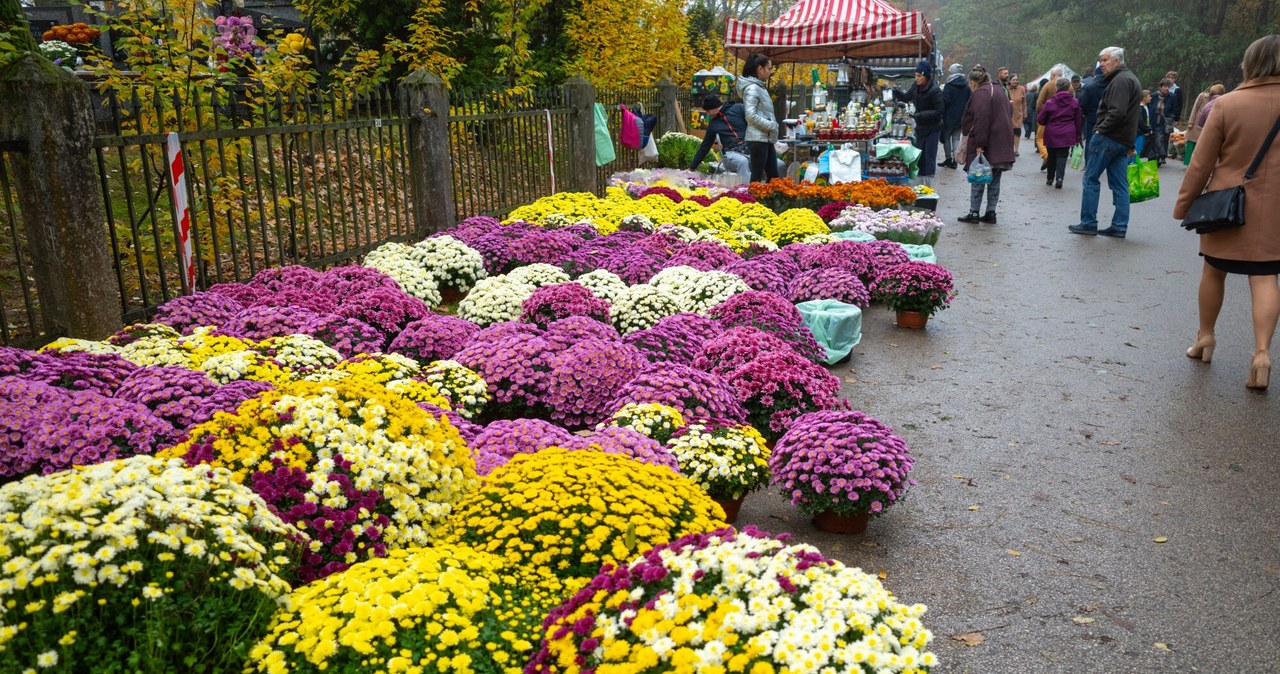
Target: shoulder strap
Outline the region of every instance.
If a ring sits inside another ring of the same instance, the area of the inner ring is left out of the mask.
[[[1244,175],[1244,180],[1248,180],[1252,178],[1261,161],[1268,150],[1280,129],[1280,117],[1278,117],[1261,147]]]

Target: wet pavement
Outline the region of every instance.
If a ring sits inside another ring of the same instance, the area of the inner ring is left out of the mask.
[[[1182,230],[1169,214],[1184,171],[1180,164],[1161,168],[1162,197],[1134,206],[1127,240],[1073,235],[1065,227],[1078,221],[1082,173],[1070,170],[1063,190],[1045,186],[1038,158],[1026,153],[1004,177],[997,225],[956,223],[968,209],[968,186],[961,171],[938,169],[939,212],[947,223],[937,247],[938,259],[956,274],[958,298],[919,332],[894,327],[892,313],[876,305],[864,317],[864,335],[849,364],[834,368],[854,406],[894,427],[912,447],[918,486],[859,536],[823,534],[778,494],[763,491],[748,497],[737,524],[789,532],[836,558],[879,574],[901,601],[926,603],[941,672],[1280,672],[1280,379],[1269,394],[1244,389],[1253,344],[1246,279],[1231,276],[1217,330],[1218,344],[1212,365],[1185,357],[1196,331],[1196,291],[1201,267],[1195,235]],[[1110,195],[1104,180],[1099,222],[1110,223]]]

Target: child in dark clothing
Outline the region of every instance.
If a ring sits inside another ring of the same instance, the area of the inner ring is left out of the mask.
[[[1151,141],[1152,132],[1150,104],[1152,99],[1150,91],[1144,89],[1139,110],[1140,114],[1138,131],[1135,141],[1135,153],[1138,158],[1152,158],[1148,152],[1154,150],[1154,145]]]

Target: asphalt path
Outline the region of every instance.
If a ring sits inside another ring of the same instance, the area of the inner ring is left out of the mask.
[[[1185,169],[1178,163],[1161,168],[1162,197],[1134,206],[1127,240],[1074,235],[1065,229],[1078,221],[1082,173],[1070,170],[1063,190],[1047,187],[1036,156],[1024,156],[1005,177],[996,225],[956,223],[969,207],[964,172],[939,168],[940,213],[946,222],[936,253],[957,278],[958,298],[919,332],[897,328],[887,308],[871,307],[850,364],[834,367],[853,406],[891,425],[913,448],[917,486],[859,536],[823,534],[779,494],[761,491],[748,497],[737,524],[788,532],[832,556],[881,576],[900,601],[925,604],[940,672],[1280,672],[1280,377],[1269,394],[1244,388],[1253,345],[1246,279],[1230,277],[1212,365],[1185,357],[1196,331],[1196,292],[1201,266],[1195,235],[1182,230],[1169,214]],[[1104,179],[1100,226],[1108,225],[1112,210]]]

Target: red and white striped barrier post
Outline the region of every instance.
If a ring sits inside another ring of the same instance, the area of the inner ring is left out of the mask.
[[[185,168],[179,138],[177,132],[172,132],[167,135],[166,143],[167,159],[169,167],[171,194],[175,215],[175,230],[182,272],[182,289],[184,294],[192,292],[195,286],[195,264],[191,234],[191,222],[185,178]]]

